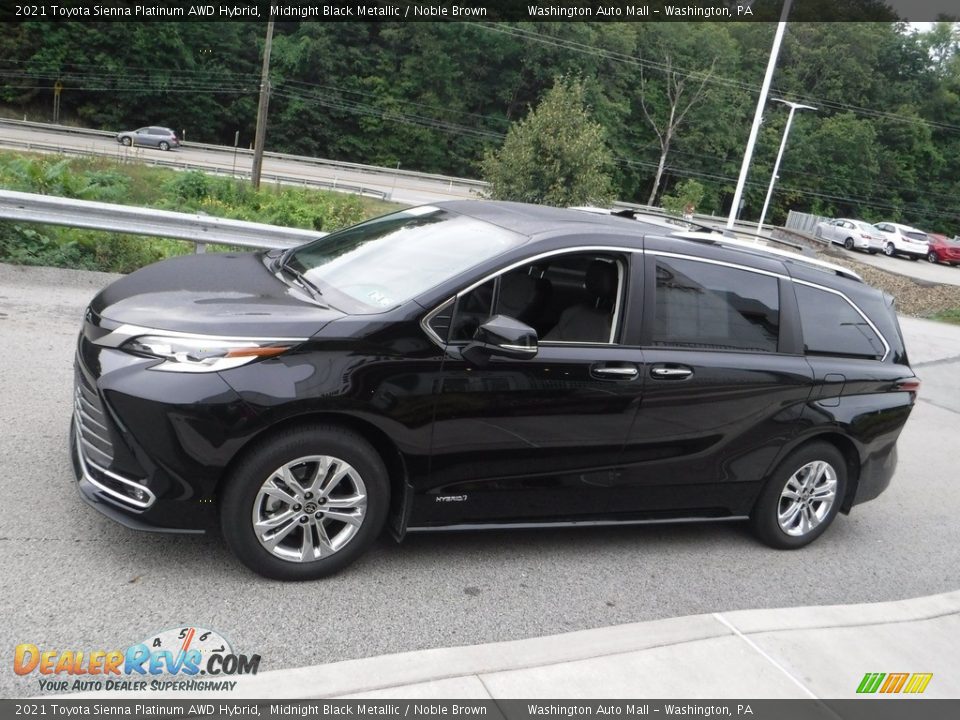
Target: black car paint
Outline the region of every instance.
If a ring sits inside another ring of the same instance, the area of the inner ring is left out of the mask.
[[[280,277],[264,254],[209,255],[165,261],[134,273],[105,289],[92,301],[78,346],[77,366],[97,387],[112,422],[109,430],[116,452],[112,470],[145,481],[158,498],[151,508],[139,512],[81,483],[87,500],[119,510],[132,526],[192,531],[213,525],[218,491],[244,450],[281,427],[315,418],[336,419],[365,436],[380,452],[390,470],[393,493],[390,527],[399,538],[409,529],[481,524],[747,516],[770,470],[793,449],[815,436],[828,438],[844,452],[853,475],[843,509],[876,496],[889,482],[895,466],[895,442],[914,401],[910,392],[894,392],[898,381],[912,376],[900,339],[886,361],[803,356],[789,280],[781,278],[781,345],[779,353],[702,352],[649,346],[649,302],[630,303],[621,323],[620,345],[543,345],[531,360],[496,359],[478,368],[430,337],[421,324],[428,311],[481,279],[537,255],[567,248],[614,247],[630,256],[629,292],[650,301],[650,256],[630,250],[672,251],[839,286],[859,301],[879,305],[874,291],[829,274],[691,241],[640,235],[638,223],[616,220],[600,225],[587,218],[564,229],[532,233],[531,241],[385,313],[360,315],[319,304]],[[149,371],[158,361],[95,345],[90,340],[123,323],[176,331],[230,335],[270,335],[308,338],[292,352],[219,373],[185,374]],[[665,363],[692,368],[692,379],[655,380],[650,368]],[[630,380],[599,378],[594,369],[603,363],[636,367],[638,376]],[[891,342],[896,320],[874,318]]]

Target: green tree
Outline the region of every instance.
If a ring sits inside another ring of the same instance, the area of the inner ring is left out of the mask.
[[[664,195],[661,200],[664,209],[673,214],[686,214],[687,207],[695,210],[700,206],[705,194],[705,190],[702,184],[691,178],[678,183],[675,187],[672,195]]]
[[[614,196],[610,173],[613,157],[605,144],[605,134],[602,126],[591,119],[589,110],[584,100],[584,85],[579,79],[559,78],[540,104],[521,121],[512,125],[500,150],[487,152],[481,164],[483,177],[490,183],[490,196],[495,199],[520,201],[559,206],[608,203]]]

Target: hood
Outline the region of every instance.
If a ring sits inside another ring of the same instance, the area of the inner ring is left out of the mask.
[[[311,337],[333,319],[344,316],[342,312],[316,303],[298,287],[289,285],[274,275],[264,261],[262,253],[210,253],[177,257],[150,265],[114,282],[98,294],[90,304],[90,309],[102,317],[116,322],[172,331],[230,336]]]

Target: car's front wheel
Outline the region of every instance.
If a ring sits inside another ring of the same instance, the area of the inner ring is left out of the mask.
[[[895,246],[891,243],[887,243],[884,248],[884,254],[889,257],[893,257],[895,253]]]
[[[936,264],[938,260],[936,253],[931,251],[932,252],[928,252],[927,257],[928,262]]]
[[[375,540],[384,525],[389,504],[389,484],[385,467],[377,451],[360,436],[336,426],[320,425],[287,430],[256,447],[241,459],[229,480],[221,501],[221,528],[227,544],[243,563],[259,574],[279,580],[310,580],[330,575],[356,560]]]
[[[846,490],[847,476],[845,459],[835,446],[824,442],[813,442],[798,449],[782,462],[764,487],[750,517],[753,532],[766,544],[779,549],[795,549],[805,546],[821,535],[835,518]]]
[[[126,136],[121,139],[121,142],[124,146],[129,147],[132,145],[132,140],[133,139],[128,136]]]

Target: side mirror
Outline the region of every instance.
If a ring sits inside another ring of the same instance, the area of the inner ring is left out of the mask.
[[[528,359],[536,356],[538,349],[538,337],[535,329],[519,321],[506,315],[496,315],[481,325],[474,334],[474,339],[462,350],[462,356],[467,360],[479,365],[485,364],[493,356],[517,359]]]

